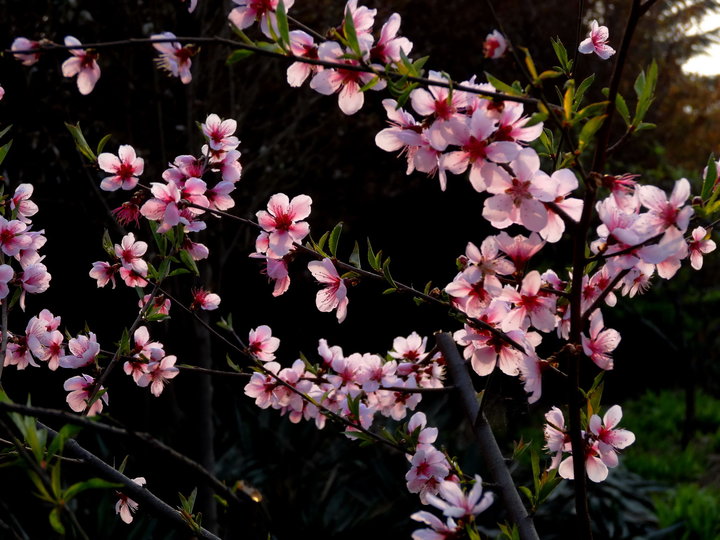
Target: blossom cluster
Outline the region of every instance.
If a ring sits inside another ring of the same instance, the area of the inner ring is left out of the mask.
[[[591,415],[588,425],[588,431],[581,431],[585,447],[584,451],[585,467],[588,477],[595,482],[600,482],[606,479],[608,475],[608,469],[616,467],[619,463],[618,452],[635,442],[635,436],[631,431],[624,429],[616,429],[622,417],[622,408],[618,405],[614,405],[608,409],[602,419],[596,414]],[[561,477],[568,479],[574,479],[573,456],[564,457],[566,453],[571,453],[571,444],[569,435],[566,431],[564,416],[561,410],[556,407],[552,408],[545,416],[547,423],[544,429],[547,451],[553,454],[549,470],[557,469]]]

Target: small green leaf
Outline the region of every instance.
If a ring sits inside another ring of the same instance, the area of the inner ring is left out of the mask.
[[[389,267],[390,263],[390,258],[388,258],[383,262],[382,267],[382,271],[384,276],[386,280],[393,288],[397,289],[397,286],[392,277],[390,273]]]
[[[95,162],[97,161],[97,157],[91,149],[84,136],[81,130],[79,123],[75,125],[66,122],[65,125],[70,132],[75,142],[76,147],[81,154],[91,161]]]
[[[371,245],[369,238],[367,240],[368,251],[367,254],[368,262],[372,269],[378,271],[382,270],[379,264],[380,254],[382,252],[375,254]]]
[[[560,63],[561,68],[567,73],[569,73],[572,66],[572,62],[568,58],[567,50],[566,49],[559,38],[555,39],[551,38],[551,44]]]
[[[278,29],[280,34],[281,42],[280,44],[283,49],[287,48],[289,51],[290,44],[289,27],[286,9],[283,0],[279,0],[278,4],[275,11]]]
[[[524,94],[518,91],[517,89],[501,81],[497,78],[486,71],[485,75],[489,83],[497,90],[505,93],[509,95],[517,96],[521,96]]]
[[[330,234],[328,244],[328,248],[332,256],[336,257],[339,240],[342,231],[343,223],[341,222],[335,226]]]
[[[230,54],[226,60],[226,65],[231,65],[249,57],[254,54],[254,51],[246,49],[239,49],[234,51]]]
[[[62,523],[60,515],[60,507],[55,506],[50,512],[49,516],[49,520],[50,524],[54,531],[61,535],[65,535],[66,531],[64,526]]]
[[[322,236],[316,244],[316,249],[319,253],[324,255],[324,254],[323,250],[328,238],[330,233],[326,231]]]
[[[352,252],[349,258],[349,262],[358,269],[362,269],[360,256],[359,251],[359,245],[357,241],[356,241]]]
[[[73,484],[64,491],[63,496],[64,500],[68,501],[80,493],[89,489],[115,489],[123,487],[122,484],[110,482],[100,478],[91,478],[91,479]]]
[[[6,135],[10,130],[13,126],[11,125],[13,124],[9,125],[1,131],[0,132],[0,139]]]
[[[181,261],[185,264],[187,268],[197,276],[199,276],[199,271],[197,266],[191,255],[186,251],[182,250],[179,254]]]
[[[116,256],[114,246],[107,229],[104,229],[102,240],[102,246],[104,250],[110,257],[115,258]]]
[[[358,39],[351,11],[348,9],[346,9],[344,23],[344,31],[345,37],[352,51],[356,54],[358,58],[362,56]]]
[[[585,118],[594,116],[599,115],[604,113],[609,102],[608,101],[604,101],[591,104],[578,111],[576,115],[573,119],[573,124],[575,124],[581,120]]]
[[[718,173],[717,166],[714,155],[711,153],[708,160],[706,172],[703,183],[701,194],[702,199],[706,202],[712,193],[712,189],[718,177]]]
[[[580,105],[583,99],[586,92],[595,80],[595,74],[591,74],[590,76],[585,79],[579,84],[575,93],[574,104],[574,108],[577,109]]]
[[[602,115],[591,119],[582,127],[579,137],[579,150],[582,151],[589,143],[594,135],[602,125],[607,115]]]
[[[111,138],[111,134],[106,134],[99,142],[96,151],[98,155],[102,153],[104,149],[105,146],[110,139]]]
[[[0,165],[3,162],[12,145],[13,141],[11,139],[10,141],[1,147],[0,148]]]
[[[233,371],[238,372],[242,372],[242,368],[240,366],[233,362],[229,355],[226,355],[226,361],[228,365]]]

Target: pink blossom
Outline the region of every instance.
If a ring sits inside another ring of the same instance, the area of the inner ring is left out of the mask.
[[[585,468],[588,478],[592,481],[597,483],[605,480],[608,475],[608,466],[603,462],[599,447],[599,441],[587,441],[585,451]],[[558,472],[560,476],[566,479],[574,479],[574,471],[573,456],[571,455],[561,462],[558,468]]]
[[[590,325],[590,337],[588,338],[584,335],[581,336],[583,350],[588,357],[599,367],[605,370],[609,370],[613,368],[613,360],[610,353],[618,346],[621,338],[620,334],[614,329],[604,329],[604,323],[601,311],[597,309],[591,318]]]
[[[280,342],[279,338],[272,336],[272,331],[270,327],[266,325],[262,325],[250,331],[248,341],[248,348],[250,353],[263,362],[268,362],[275,359],[275,352],[279,347]]]
[[[407,38],[397,36],[401,22],[401,18],[399,14],[393,13],[382,27],[378,41],[370,50],[370,57],[371,61],[376,61],[383,65],[393,62],[398,63],[401,61],[401,51],[406,57],[410,55],[413,45]]]
[[[38,49],[40,49],[40,44],[38,41],[30,40],[24,37],[18,37],[12,42],[11,49],[14,51],[28,51]],[[31,66],[40,60],[40,53],[34,53],[30,52],[28,53],[13,53],[16,59],[26,66]]]
[[[427,511],[420,511],[410,515],[411,519],[415,520],[430,526],[430,529],[418,529],[412,533],[412,540],[451,540],[458,537],[464,530],[464,525],[458,525],[452,518],[448,518],[446,523],[442,522],[439,518]]]
[[[255,405],[262,409],[266,409],[272,405],[275,406],[278,402],[277,393],[279,388],[279,384],[274,376],[261,372],[254,372],[244,390],[245,394],[250,397],[255,399]],[[280,365],[276,362],[268,362],[263,366],[269,373],[276,374],[280,371]]]
[[[62,65],[62,72],[64,77],[72,77],[77,75],[77,85],[81,94],[86,95],[91,93],[101,74],[100,69],[96,61],[98,54],[92,49],[87,50],[74,48],[69,51],[73,56],[64,61]],[[65,45],[70,47],[81,45],[81,42],[72,36],[66,36],[64,41]]]
[[[124,523],[129,524],[133,521],[133,515],[137,510],[139,504],[123,493],[117,492],[119,499],[115,506],[116,513],[120,515],[120,517]],[[138,477],[131,480],[140,486],[144,486],[146,483],[145,477]]]
[[[141,375],[137,382],[138,386],[145,387],[150,385],[152,394],[158,398],[163,390],[166,383],[171,379],[178,375],[179,369],[175,367],[176,357],[173,355],[163,357],[162,360],[150,362],[147,366],[145,373]]]
[[[312,36],[301,30],[294,30],[289,33],[290,43],[290,51],[294,56],[314,59],[318,59],[318,48]],[[324,69],[322,66],[317,66],[303,62],[298,61],[290,65],[287,70],[287,78],[288,84],[292,87],[298,87],[303,84],[307,77]]]
[[[471,317],[475,318],[479,317],[483,309],[487,308],[491,301],[500,294],[502,290],[502,286],[498,278],[492,275],[485,276],[479,268],[471,265],[455,277],[453,281],[444,288],[447,294],[453,297],[453,302],[458,308]]]
[[[23,290],[19,302],[21,309],[25,310],[25,293],[38,294],[46,291],[50,285],[51,275],[48,273],[45,265],[41,263],[35,263],[28,266],[17,276],[21,283]]]
[[[392,358],[409,360],[415,362],[421,362],[428,356],[425,351],[427,344],[427,337],[420,337],[416,332],[412,332],[407,338],[397,337],[393,340],[393,350],[388,353]]]
[[[411,92],[410,98],[413,109],[421,116],[432,116],[432,124],[428,130],[427,136],[431,146],[438,151],[444,151],[450,142],[448,138],[452,128],[462,128],[465,124],[464,120],[457,116],[458,110],[463,108],[466,103],[465,95],[459,91],[451,94],[448,88],[432,86],[428,89],[418,88]],[[447,82],[447,78],[443,76],[440,72],[430,71],[428,78],[436,81]],[[486,128],[484,124],[472,129],[473,133]]]
[[[686,201],[690,195],[690,184],[686,178],[677,180],[669,199],[664,191],[653,185],[644,185],[639,188],[639,201],[650,210],[638,217],[638,225],[647,237],[661,233],[674,224],[682,233],[687,229],[693,210],[691,206],[684,207]]]
[[[346,316],[348,303],[347,290],[344,280],[340,277],[335,267],[329,258],[325,258],[321,261],[313,261],[308,264],[308,268],[312,274],[320,283],[326,286],[316,294],[316,305],[321,312],[328,312],[337,309],[337,316],[338,322],[343,322]]]
[[[436,493],[440,484],[448,475],[450,471],[450,467],[444,454],[432,447],[428,447],[419,450],[410,458],[411,464],[411,468],[405,476],[408,491],[412,493],[420,493],[421,501],[425,502],[425,497],[429,494]]]
[[[267,254],[273,258],[280,258],[290,252],[293,247],[293,242],[300,243],[309,232],[309,225],[303,220],[309,216],[311,208],[312,200],[308,195],[298,195],[290,201],[285,194],[281,193],[272,196],[268,202],[267,211],[258,211],[256,214],[259,224],[268,235],[267,241],[268,249]]]
[[[260,21],[261,30],[266,36],[271,37],[270,27],[272,27],[277,35],[277,26],[275,16],[275,11],[279,2],[276,0],[232,0],[238,6],[231,11],[228,17],[231,23],[241,30],[247,28],[257,21]],[[284,4],[287,11],[294,5],[294,0],[285,0]]]
[[[555,314],[556,304],[555,297],[546,296],[540,293],[541,279],[539,272],[531,271],[524,277],[520,290],[517,291],[508,285],[504,288],[500,299],[511,302],[514,306],[502,322],[502,330],[507,331],[518,329],[526,330],[530,324],[537,329],[543,332],[551,332],[555,327]]]
[[[697,227],[692,232],[692,241],[689,242],[689,246],[691,265],[695,270],[700,270],[703,265],[703,255],[711,252],[715,250],[716,246],[715,242],[711,239],[710,234],[704,227]]]
[[[598,415],[592,415],[589,422],[589,429],[597,438],[599,442],[599,449],[607,466],[610,467],[617,465],[617,459],[616,450],[621,450],[635,442],[635,436],[631,431],[624,429],[614,429],[619,423],[622,417],[622,408],[618,405],[614,405],[608,409],[603,418],[602,421]]]
[[[494,31],[487,35],[483,44],[483,54],[485,58],[494,59],[501,58],[505,53],[508,47],[507,41],[503,35],[497,30],[492,30]]]
[[[374,74],[340,68],[336,69],[326,68],[315,75],[311,81],[310,87],[323,95],[331,95],[339,91],[338,102],[341,111],[347,115],[352,115],[361,109],[364,103],[364,93],[360,89],[378,77]],[[352,66],[359,66],[359,60],[344,58],[345,53],[337,42],[328,41],[321,44],[318,48],[318,56],[321,60],[342,63]],[[377,91],[384,89],[386,85],[385,80],[380,80],[372,86],[372,90]]]
[[[121,145],[118,150],[118,156],[106,152],[102,153],[98,156],[98,166],[104,171],[113,175],[104,178],[101,183],[100,188],[107,191],[114,191],[119,189],[128,190],[134,189],[138,183],[138,176],[142,174],[144,170],[144,160],[136,156],[136,153],[133,147],[129,145]]]
[[[548,468],[548,470],[556,469],[559,465],[562,458],[562,453],[571,451],[571,443],[569,434],[566,432],[564,416],[561,410],[556,407],[552,407],[550,411],[545,414],[545,418],[547,422],[544,427],[544,435],[546,442],[545,448],[550,452],[554,453],[551,464]]]
[[[203,289],[193,289],[192,293],[193,295],[193,300],[190,309],[194,310],[199,308],[208,311],[214,310],[218,308],[221,301],[221,298],[216,294]]]
[[[120,277],[128,287],[138,287],[142,288],[146,286],[148,282],[145,275],[139,273],[132,269],[121,267],[119,270]]]
[[[172,227],[179,224],[181,220],[178,204],[181,198],[181,193],[177,186],[173,183],[164,184],[153,182],[151,189],[154,198],[145,202],[139,212],[148,219],[155,221],[161,221],[161,225],[157,228],[159,233],[165,233]]]
[[[581,42],[578,48],[578,51],[583,54],[587,54],[596,53],[601,59],[605,60],[617,52],[607,44],[609,36],[608,28],[604,26],[599,26],[597,20],[593,20],[591,23],[591,28],[587,38]]]
[[[165,42],[153,43],[153,47],[160,52],[160,56],[156,59],[156,63],[159,68],[168,72],[173,76],[179,77],[183,84],[189,84],[193,78],[190,70],[192,62],[191,58],[196,52],[196,48],[191,45],[182,46],[177,42],[173,41],[171,42]],[[172,39],[176,38],[175,34],[171,32],[164,32],[160,34],[151,35],[151,39]]]
[[[141,258],[146,252],[148,246],[146,242],[140,241],[135,242],[135,237],[133,233],[128,233],[122,240],[120,245],[115,244],[114,249],[115,253],[124,268],[133,270],[144,277],[147,273],[148,268],[147,263]]]
[[[32,184],[24,183],[17,186],[10,202],[10,208],[17,211],[17,219],[29,225],[30,222],[29,218],[38,212],[38,206],[29,198],[32,196],[34,188]]]
[[[81,375],[73,377],[64,382],[63,388],[70,392],[67,397],[66,400],[72,410],[81,414],[86,409],[90,396],[90,392],[93,390],[95,379],[89,375],[81,374]],[[103,406],[103,402],[108,405],[108,394],[104,391],[104,387],[101,386],[97,392],[102,394],[93,402],[88,411],[88,416],[93,416],[102,412]]]
[[[430,504],[441,510],[445,516],[456,518],[462,518],[466,516],[474,516],[486,510],[492,503],[494,499],[493,494],[489,492],[482,494],[482,481],[480,475],[475,475],[475,482],[469,493],[464,492],[458,483],[450,481],[443,481],[439,486],[437,495],[428,495],[427,500]]]
[[[27,230],[27,225],[21,221],[17,220],[12,220],[8,221],[4,217],[0,216],[0,248],[2,252],[9,256],[16,256],[21,250],[26,249],[31,245],[33,241]]]
[[[90,277],[97,280],[97,287],[103,287],[111,281],[113,289],[116,285],[115,276],[120,266],[119,264],[111,265],[104,261],[97,261],[93,263],[92,268],[89,273]]]
[[[421,412],[416,412],[410,419],[408,423],[407,430],[412,437],[417,440],[416,450],[432,448],[432,444],[436,441],[438,434],[438,428],[434,427],[426,427],[427,421],[425,413]]]
[[[6,298],[9,293],[9,288],[8,283],[12,280],[14,276],[14,272],[11,266],[3,263],[0,267],[0,300]]]
[[[238,138],[233,135],[237,127],[237,122],[233,119],[229,119],[221,120],[217,114],[209,114],[205,122],[201,126],[203,132],[207,139],[211,149],[217,151],[227,151],[235,149],[239,144]]]
[[[97,357],[100,352],[100,344],[96,341],[96,336],[93,332],[89,332],[87,336],[83,335],[79,335],[75,338],[69,340],[68,345],[71,355],[67,355],[61,358],[59,362],[60,367],[67,368],[77,368],[86,366],[95,362]]]
[[[538,252],[545,244],[537,233],[532,233],[529,238],[522,235],[518,235],[511,237],[504,231],[495,236],[499,250],[508,255],[518,270],[522,269],[532,256]]]

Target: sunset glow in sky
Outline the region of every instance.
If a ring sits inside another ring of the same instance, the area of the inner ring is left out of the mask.
[[[715,75],[720,74],[720,44],[713,44],[704,54],[693,57],[682,67],[685,72],[696,73],[706,75]],[[708,31],[720,27],[720,13],[714,13],[704,19],[700,26],[701,31]]]

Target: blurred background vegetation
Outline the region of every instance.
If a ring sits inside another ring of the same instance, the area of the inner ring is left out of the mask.
[[[73,335],[88,325],[108,349],[137,313],[135,291],[98,289],[87,275],[92,262],[104,258],[100,240],[105,227],[116,242],[123,234],[108,213],[124,201],[123,194],[98,192],[99,174],[78,155],[63,122],[80,123],[92,144],[110,132],[107,152],[130,143],[145,160],[144,182],[155,181],[176,155],[198,153],[203,138],[195,125],[211,113],[237,119],[244,173],[235,195],[237,215],[252,217],[273,193],[310,194],[314,202],[310,221],[315,238],[341,220],[345,223],[340,255],[348,258],[354,239],[362,245],[367,237],[393,259],[393,276],[421,287],[429,280],[441,288],[456,274],[454,260],[471,240],[478,245],[491,230],[481,216],[482,201],[463,177],[451,177],[445,193],[422,173],[406,176],[404,161],[375,147],[373,135],[386,126],[381,93],[368,92],[363,110],[349,119],[338,110],[335,97],[322,97],[306,87],[295,91],[285,84],[285,62],[257,57],[226,66],[227,49],[207,45],[193,60],[193,81],[186,87],[153,68],[151,48],[133,46],[100,53],[102,76],[93,93],[85,97],[59,71],[66,54],[50,54],[28,69],[6,55],[0,60],[0,81],[7,93],[0,105],[0,124],[13,124],[13,147],[0,172],[8,186],[31,181],[40,210],[35,228],[47,230],[46,263],[54,278],[49,292],[28,301],[28,318],[44,307],[63,317],[63,325]],[[685,269],[671,282],[656,282],[650,293],[607,312],[606,322],[623,333],[613,372],[607,375],[605,404],[624,404],[624,425],[637,433],[639,441],[622,456],[624,465],[592,493],[598,538],[656,537],[718,538],[719,393],[718,352],[718,261],[711,255],[700,273]],[[158,400],[117,372],[110,380],[111,416],[121,423],[151,432],[207,466],[230,485],[240,481],[259,490],[273,537],[360,538],[376,533],[407,538],[416,525],[407,517],[421,505],[405,488],[406,459],[380,448],[359,448],[331,426],[319,433],[312,425],[292,425],[274,411],[259,411],[234,380],[181,374]],[[222,314],[232,313],[238,333],[268,323],[282,340],[279,358],[288,366],[300,351],[313,358],[319,337],[342,346],[346,352],[386,352],[395,336],[457,329],[457,324],[436,308],[417,306],[408,298],[380,295],[376,284],[362,283],[350,291],[349,316],[342,325],[314,308],[315,287],[301,260],[295,261],[291,291],[276,299],[249,253],[253,250],[255,231],[220,220],[212,223],[203,240],[212,251],[202,279],[223,298]],[[681,176],[697,185],[710,151],[720,155],[720,78],[684,74],[682,63],[717,37],[693,32],[694,25],[720,1],[658,1],[640,25],[629,58],[622,93],[630,97],[635,76],[654,59],[659,63],[660,82],[649,120],[659,127],[634,138],[614,155],[608,172],[642,174],[641,181],[668,187]],[[0,35],[6,48],[16,36],[60,42],[68,33],[87,43],[172,31],[177,35],[229,35],[226,19],[231,3],[202,0],[191,16],[182,2],[99,3],[90,1],[0,0]],[[447,71],[458,81],[486,71],[511,82],[516,71],[511,58],[484,61],[481,44],[494,25],[485,4],[476,0],[364,2],[377,10],[376,28],[395,10],[403,16],[402,33],[414,41],[413,57],[430,55],[427,68]],[[565,2],[497,1],[497,13],[514,44],[528,47],[542,70],[556,64],[548,38],[558,36],[571,51],[575,45],[576,7]],[[480,383],[493,397],[493,423],[508,453],[521,432],[540,448],[542,415],[552,404],[552,380],[541,403],[529,408],[516,381],[497,374]],[[173,504],[178,490],[186,494],[201,482],[174,464],[119,441],[84,432],[79,440],[112,463],[131,453],[127,474],[148,478],[148,487]],[[170,321],[150,330],[181,363],[226,368],[224,348],[177,312]],[[88,530],[103,538],[171,538],[176,533],[141,511],[134,526],[126,527],[113,515],[114,496],[99,499],[86,495],[77,511]],[[31,538],[50,537],[27,478],[13,469],[1,469],[0,517],[6,522],[16,520]],[[457,404],[447,396],[424,399],[421,407],[441,430],[440,439],[470,472],[483,472]],[[14,400],[59,407],[64,402],[63,373],[49,373],[44,370],[5,371],[4,385]],[[210,492],[200,490],[205,523],[230,537],[267,537],[263,526],[215,506]],[[329,0],[297,1],[291,15],[322,32],[339,22],[343,3]],[[611,29],[611,45],[618,48],[630,1],[587,1],[586,23],[595,18]],[[570,492],[563,487],[537,514],[542,538],[563,538],[563,516],[571,519]],[[596,73],[593,100],[600,100],[613,63],[581,56],[577,79]],[[567,251],[560,246],[539,264],[562,272]],[[173,295],[188,302],[190,287],[201,283],[188,278],[173,284]],[[503,510],[496,508],[485,517],[488,535],[495,535]],[[21,331],[27,321],[16,313],[10,330]],[[530,479],[522,457],[516,478]],[[68,467],[67,474],[81,477],[84,472]]]

